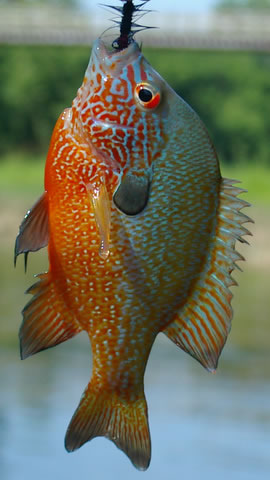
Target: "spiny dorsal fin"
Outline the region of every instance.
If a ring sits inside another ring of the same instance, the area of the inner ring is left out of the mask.
[[[253,220],[240,212],[242,208],[249,206],[248,202],[237,198],[237,195],[246,191],[232,186],[233,180],[223,179],[220,192],[220,200],[215,239],[198,281],[194,287],[190,298],[177,317],[164,331],[171,340],[201,363],[205,368],[212,372],[216,370],[219,357],[231,328],[232,310],[231,304],[232,294],[229,287],[237,284],[230,274],[237,266],[235,262],[245,259],[235,250],[236,240],[247,243],[241,236],[251,234],[242,224]]]
[[[47,246],[49,239],[49,228],[48,211],[47,192],[44,192],[43,194],[25,216],[20,226],[18,235],[15,243],[14,262],[16,266],[17,256],[23,253],[25,254],[25,268],[26,270],[27,256],[30,251],[33,252]]]

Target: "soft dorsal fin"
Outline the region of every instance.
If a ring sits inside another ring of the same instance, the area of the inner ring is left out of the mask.
[[[47,198],[47,194],[46,190],[43,194],[25,216],[20,226],[18,235],[15,242],[14,263],[16,263],[17,256],[24,252],[26,260],[28,252],[34,252],[44,247],[48,244],[49,238],[48,204]]]
[[[194,287],[191,295],[186,304],[171,324],[163,331],[171,340],[201,363],[207,369],[212,372],[216,370],[219,357],[225,343],[231,327],[232,311],[231,303],[232,295],[229,287],[237,284],[231,276],[232,271],[237,267],[236,262],[244,259],[235,249],[236,240],[247,243],[242,237],[251,233],[241,225],[252,220],[239,211],[250,204],[239,198],[238,200],[237,195],[246,191],[232,186],[233,180],[223,179],[220,192],[220,201],[216,229],[216,233],[213,244],[198,281]]]
[[[21,358],[24,359],[36,353],[45,349],[50,348],[71,338],[77,334],[82,330],[66,304],[64,299],[59,292],[49,273],[39,274],[39,281],[29,288],[26,293],[30,293],[35,296],[27,303],[22,312],[23,316],[23,321],[21,325],[19,334],[20,342]]]

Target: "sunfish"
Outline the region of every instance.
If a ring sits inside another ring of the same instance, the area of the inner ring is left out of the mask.
[[[151,453],[147,408],[144,392],[144,374],[150,352],[157,335],[161,332],[202,364],[209,371],[214,372],[231,326],[232,315],[230,286],[235,284],[231,274],[241,256],[235,249],[235,243],[249,232],[241,225],[250,219],[239,211],[248,204],[236,196],[243,191],[234,186],[235,181],[222,178],[215,150],[203,123],[190,106],[174,92],[145,59],[138,44],[132,39],[125,48],[110,51],[100,38],[95,42],[85,77],[71,108],[65,110],[57,121],[52,137],[45,169],[45,192],[24,218],[16,241],[15,256],[37,250],[48,244],[49,268],[28,291],[33,297],[23,310],[23,322],[20,330],[21,358],[25,358],[69,339],[83,330],[87,332],[91,343],[93,359],[92,376],[67,430],[65,444],[68,451],[73,451],[94,437],[105,436],[123,450],[138,469],[145,470],[149,466]]]

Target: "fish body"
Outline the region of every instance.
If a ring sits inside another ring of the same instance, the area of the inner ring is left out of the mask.
[[[65,341],[83,330],[89,334],[93,357],[92,377],[68,428],[65,446],[70,452],[96,436],[106,436],[125,452],[137,468],[146,469],[150,463],[151,448],[143,381],[147,361],[157,334],[162,332],[211,371],[216,369],[219,356],[229,332],[232,314],[230,303],[232,295],[229,288],[234,282],[230,274],[241,257],[234,249],[235,242],[248,232],[242,225],[249,218],[239,212],[247,203],[235,197],[242,191],[232,186],[232,182],[222,179],[215,150],[204,126],[198,116],[149,65],[135,41],[119,52],[109,52],[100,39],[95,43],[83,83],[70,109],[65,110],[55,126],[45,167],[45,193],[24,219],[16,242],[15,255],[37,250],[48,243],[49,269],[28,291],[34,295],[23,311],[23,321],[20,332],[22,358]]]

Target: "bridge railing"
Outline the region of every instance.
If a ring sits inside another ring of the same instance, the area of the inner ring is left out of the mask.
[[[154,46],[211,49],[226,49],[270,51],[270,14],[256,14],[249,12],[233,14],[219,14],[215,12],[201,15],[189,14],[171,14],[151,13],[143,19],[144,23],[158,28],[145,31],[137,35],[137,41],[143,41],[144,45]],[[0,6],[0,44],[57,44],[61,45],[74,44],[90,45],[93,41],[112,25],[109,21],[112,15],[98,8],[93,11],[69,10],[61,8]],[[117,36],[117,29],[106,32],[113,38]]]

